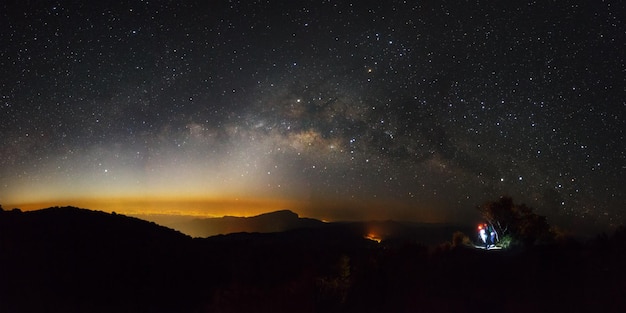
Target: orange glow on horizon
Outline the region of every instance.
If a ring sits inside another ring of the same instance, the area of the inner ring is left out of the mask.
[[[445,217],[425,203],[417,207],[390,200],[381,199],[377,201],[331,199],[291,198],[270,197],[266,198],[253,196],[245,197],[233,195],[226,195],[222,197],[198,196],[174,196],[162,195],[156,196],[81,197],[37,200],[2,204],[5,210],[18,208],[24,211],[29,211],[58,206],[70,206],[99,211],[134,216],[167,218],[168,217],[195,217],[204,218],[229,216],[248,217],[280,210],[290,210],[302,217],[313,218],[325,221],[374,221],[393,220],[412,221],[433,223],[444,221]]]
[[[107,212],[114,212],[127,215],[164,215],[210,217],[233,216],[252,216],[272,211],[288,209],[293,210],[297,204],[293,201],[281,199],[247,198],[216,198],[183,197],[179,198],[169,197],[122,197],[118,198],[81,198],[30,202],[7,205],[4,209],[9,210],[13,208],[18,208],[24,211],[29,211],[58,206],[70,206]]]

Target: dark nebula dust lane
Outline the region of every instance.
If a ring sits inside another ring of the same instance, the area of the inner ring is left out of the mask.
[[[475,206],[505,194],[529,205],[558,225],[609,227],[624,223],[626,158],[623,133],[626,128],[626,75],[624,10],[619,1],[565,3],[525,1],[506,3],[435,1],[303,1],[222,1],[175,3],[160,1],[124,1],[116,4],[57,2],[0,4],[0,120],[0,204],[18,206],[83,204],[95,209],[148,213],[201,215],[246,214],[288,208],[307,216],[331,219],[383,218],[430,221],[460,221],[473,216]]]

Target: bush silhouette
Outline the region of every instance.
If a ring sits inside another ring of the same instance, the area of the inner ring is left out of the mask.
[[[460,231],[457,231],[453,233],[452,242],[452,247],[457,247],[465,245],[470,245],[471,241],[468,236],[464,233]]]

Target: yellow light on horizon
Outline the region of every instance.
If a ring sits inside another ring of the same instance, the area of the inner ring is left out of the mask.
[[[127,215],[162,215],[207,217],[236,216],[251,216],[278,210],[291,209],[297,209],[297,203],[293,200],[265,198],[240,198],[226,197],[222,198],[178,197],[135,197],[95,198],[80,198],[52,200],[10,204],[4,209],[19,208],[25,211],[29,211],[57,206],[71,206],[107,212],[114,212]]]

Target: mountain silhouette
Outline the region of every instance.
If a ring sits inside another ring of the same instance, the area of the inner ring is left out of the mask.
[[[232,297],[253,287],[235,287],[243,284],[257,287],[266,284],[287,288],[286,284],[293,279],[305,279],[307,286],[297,287],[301,296],[309,297],[302,287],[308,290],[316,281],[313,273],[323,273],[350,246],[350,250],[371,247],[372,243],[361,236],[343,228],[330,229],[322,231],[306,228],[280,233],[239,233],[196,239],[160,225],[127,216],[71,207],[55,207],[34,211],[0,211],[0,312],[194,312],[215,311],[209,308],[225,308],[221,311],[233,311],[233,306],[240,307],[235,311],[269,311],[298,312],[305,301],[298,297],[275,304],[276,298],[250,300],[241,308],[242,303]],[[277,221],[291,221],[298,218],[292,212],[283,211],[262,215],[251,220],[275,225],[265,230],[276,230]],[[285,296],[284,291],[267,289],[280,298]]]
[[[55,208],[27,212],[0,210],[0,312],[419,312],[517,311],[522,312],[624,312],[626,305],[623,283],[626,279],[626,228],[619,228],[612,236],[604,235],[589,243],[567,241],[515,250],[486,251],[469,246],[452,246],[448,240],[432,245],[422,242],[439,240],[454,226],[393,222],[347,222],[325,223],[309,221],[314,227],[301,227],[281,232],[275,231],[301,220],[294,212],[280,211],[249,218],[224,218],[219,221],[243,221],[268,232],[239,232],[196,239],[169,228],[131,217],[71,207]],[[382,242],[364,238],[371,235]]]
[[[127,308],[131,311],[149,311],[155,306],[174,309],[185,303],[186,295],[177,293],[169,284],[184,284],[183,277],[191,276],[179,263],[179,256],[189,254],[192,238],[177,231],[132,217],[70,207],[56,207],[26,212],[13,211],[0,213],[0,312],[82,312],[116,311],[120,308]]]
[[[198,218],[183,222],[179,222],[167,225],[173,228],[177,229],[193,237],[207,237],[216,235],[242,232],[255,233],[262,233],[281,232],[289,230],[301,228],[321,227],[326,224],[320,220],[309,218],[301,218],[295,213],[289,210],[282,210],[249,217],[244,217],[226,216],[218,218]]]

